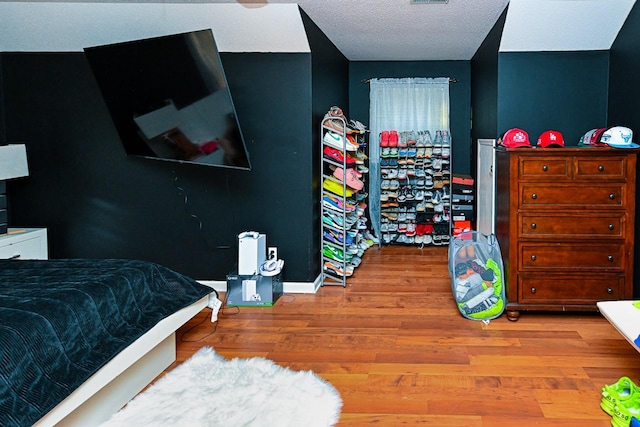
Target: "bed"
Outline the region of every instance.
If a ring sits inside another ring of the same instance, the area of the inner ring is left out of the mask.
[[[161,265],[136,260],[0,260],[0,426],[99,425],[119,409],[175,360],[175,331],[206,306],[212,289]]]

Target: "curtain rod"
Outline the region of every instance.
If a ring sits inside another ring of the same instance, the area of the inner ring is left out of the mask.
[[[459,81],[455,78],[449,78],[449,82],[452,83],[456,83]],[[370,81],[374,78],[370,78],[368,79],[362,80],[362,83],[370,83]]]

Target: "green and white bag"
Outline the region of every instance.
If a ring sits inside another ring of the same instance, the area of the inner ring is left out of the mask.
[[[506,303],[505,288],[503,278],[503,264],[499,244],[494,234],[488,235],[475,231],[461,233],[450,241],[449,248],[449,269],[452,285],[452,290],[460,313],[467,318],[477,320],[490,320],[498,317],[503,313]]]

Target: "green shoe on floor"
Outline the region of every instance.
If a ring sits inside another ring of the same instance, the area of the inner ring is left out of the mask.
[[[617,382],[611,385],[605,385],[602,389],[602,398],[600,406],[607,413],[612,416],[614,416],[615,406],[628,400],[635,396],[640,397],[640,389],[629,377],[621,377]]]
[[[611,420],[611,425],[614,427],[629,427],[633,417],[640,417],[640,393],[636,393],[630,398],[617,404],[614,409],[614,413]]]

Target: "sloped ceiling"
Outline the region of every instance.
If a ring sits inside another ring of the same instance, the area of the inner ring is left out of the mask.
[[[562,51],[607,50],[611,47],[618,33],[635,3],[635,0],[511,0],[499,51]]]
[[[351,61],[428,60],[470,60],[507,6],[508,11],[499,51],[560,51],[609,49],[635,2],[631,0],[451,0],[444,4],[413,4],[408,0],[178,0],[160,3],[149,0],[106,2],[98,0],[83,0],[71,2],[25,0],[17,2],[0,1],[0,50],[75,50],[97,44],[211,27],[222,51],[299,52],[309,50],[296,7],[302,8],[344,55]]]

